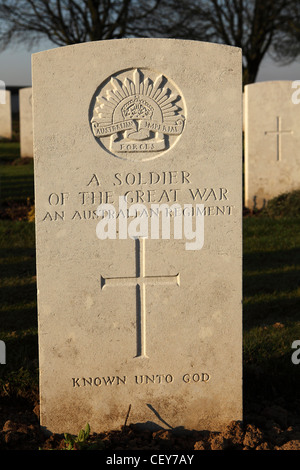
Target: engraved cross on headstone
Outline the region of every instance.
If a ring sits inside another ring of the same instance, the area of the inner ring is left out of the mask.
[[[174,275],[146,276],[145,267],[145,239],[135,239],[136,276],[118,277],[103,277],[101,274],[101,289],[112,286],[136,286],[136,309],[137,341],[137,352],[136,357],[147,357],[146,350],[146,285],[160,285],[171,284],[180,285],[180,277],[179,273]]]
[[[278,135],[277,136],[277,161],[281,161],[282,157],[281,156],[282,151],[281,138],[282,134],[293,134],[293,131],[289,130],[282,130],[281,127],[281,117],[279,116],[277,116],[277,130],[275,131],[265,131],[265,135],[272,134]]]

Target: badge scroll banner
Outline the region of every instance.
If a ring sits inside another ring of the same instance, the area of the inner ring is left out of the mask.
[[[129,130],[138,131],[136,130],[146,129],[150,131],[157,132],[164,134],[171,135],[180,135],[182,132],[184,124],[184,119],[182,118],[177,120],[177,121],[165,124],[166,123],[161,123],[150,120],[127,120],[105,126],[101,125],[101,122],[94,118],[92,121],[92,126],[93,132],[95,137],[104,137],[109,136],[118,132],[123,132]]]

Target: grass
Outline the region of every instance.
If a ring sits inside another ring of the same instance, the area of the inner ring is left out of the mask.
[[[0,339],[6,343],[6,365],[0,367],[0,394],[15,396],[26,396],[38,388],[37,314],[36,295],[35,259],[35,242],[34,223],[30,223],[25,220],[5,220],[0,220]],[[0,203],[1,209],[22,205],[28,206],[28,198],[33,200],[33,162],[22,164],[20,157],[20,146],[18,142],[1,142],[0,147]]]
[[[32,387],[37,388],[38,382],[37,331],[36,283],[35,268],[35,253],[34,224],[26,221],[13,221],[1,220],[0,225],[0,277],[1,281],[0,298],[0,338],[5,342],[7,354],[6,365],[0,368],[0,384],[7,393],[15,395],[26,395]]]
[[[293,364],[291,360],[293,341],[300,338],[300,212],[293,213],[293,217],[284,215],[292,213],[288,210],[282,210],[283,203],[288,207],[292,201],[295,208],[297,201],[288,197],[279,201],[281,210],[244,218],[243,230],[244,234],[243,316],[244,330],[243,334],[244,358],[244,393],[245,401],[271,399],[279,395],[287,401],[294,397],[299,383],[300,368]],[[23,396],[38,388],[37,314],[36,295],[34,223],[23,220],[2,220],[0,222],[0,262],[1,266],[0,339],[5,341],[7,350],[7,364],[0,367],[0,394]],[[2,187],[1,204],[24,204],[27,198],[33,198],[33,164],[21,165],[11,165],[16,159],[19,163],[19,148],[17,143],[0,143],[0,166]]]
[[[300,217],[281,217],[273,218],[265,216],[244,219],[244,262],[243,285],[244,339],[245,396],[255,396],[269,399],[279,394],[289,400],[293,398],[299,383],[299,376],[300,370],[291,361],[292,350],[291,346],[293,341],[300,338]]]
[[[0,143],[0,160],[1,164],[0,181],[0,195],[1,205],[4,206],[10,205],[12,203],[23,204],[27,203],[27,199],[33,200],[34,195],[33,172],[33,159],[20,159],[20,146],[18,142],[12,142],[10,143]]]

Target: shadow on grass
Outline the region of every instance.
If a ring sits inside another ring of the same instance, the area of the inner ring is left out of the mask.
[[[8,201],[22,202],[28,198],[33,199],[34,195],[34,187],[33,176],[30,174],[22,174],[20,170],[19,174],[10,175],[3,172],[0,180],[1,188],[0,196],[1,200],[1,205]],[[20,167],[21,169],[24,167]]]
[[[16,334],[22,334],[23,331],[34,328],[35,330],[37,327],[37,310],[33,303],[33,307],[9,308],[5,309],[5,307],[1,309],[1,331],[3,335],[6,332],[13,332]]]
[[[0,160],[1,164],[10,164],[16,159],[20,157],[20,143],[18,142],[14,142],[1,140],[0,143]]]
[[[292,299],[286,298],[273,300],[257,299],[258,300],[250,303],[244,303],[244,329],[245,333],[249,329],[255,327],[273,325],[277,323],[285,324],[286,322],[291,323],[295,323],[300,322],[300,311],[299,306],[300,302],[299,297]],[[300,331],[299,333],[299,340],[300,338]]]
[[[293,248],[288,250],[266,251],[256,251],[248,253],[244,253],[243,258],[244,268],[245,274],[251,273],[251,271],[257,272],[258,271],[262,272],[274,269],[282,269],[287,266],[293,266],[297,263],[300,268],[300,248]]]
[[[4,341],[6,346],[6,365],[0,367],[0,394],[12,396],[30,392],[31,388],[38,383],[38,347],[36,293],[36,274],[34,239],[34,226],[27,223],[1,221],[0,239],[2,247],[0,251],[0,261],[1,265],[0,274],[1,285],[0,290],[0,339]]]
[[[12,277],[31,277],[35,276],[36,272],[35,255],[35,250],[27,248],[12,248],[10,249],[0,249],[1,268],[0,273],[0,279],[4,279]]]
[[[297,403],[300,378],[299,368],[291,362],[291,353],[287,353],[278,358],[274,359],[266,365],[258,365],[244,364],[243,392],[244,406],[246,413],[253,403],[260,404],[264,402],[271,403],[280,403],[286,408],[295,413],[295,401]]]
[[[295,402],[296,395],[300,381],[300,367],[293,364],[291,358],[293,351],[291,347],[293,341],[300,338],[300,248],[274,250],[274,246],[272,251],[267,251],[260,250],[244,253],[243,295],[244,299],[243,313],[244,349],[244,396],[245,404],[249,402],[284,400],[286,405]],[[270,241],[274,235],[270,233]],[[278,235],[278,229],[274,236]]]
[[[244,274],[244,294],[246,297],[250,296],[254,296],[261,293],[265,293],[265,294],[277,292],[278,293],[286,293],[298,288],[299,287],[300,271],[300,266],[298,269],[282,270],[281,272],[265,273],[261,273],[253,275]]]
[[[23,337],[10,338],[5,341],[6,347],[6,365],[0,368],[0,383],[2,389],[0,395],[15,397],[13,396],[24,397],[29,394],[30,397],[38,387],[38,341],[37,334],[33,333],[22,336]]]
[[[1,268],[0,273],[1,284],[0,291],[0,307],[1,317],[0,332],[11,331],[19,332],[25,329],[32,328],[36,328],[37,319],[36,304],[36,270],[34,248],[14,248],[4,249],[3,247],[0,251]]]
[[[247,328],[263,325],[272,324],[276,322],[295,321],[300,321],[300,249],[296,249],[272,251],[273,252],[259,252],[249,253],[244,255],[243,293],[244,299],[244,326]]]

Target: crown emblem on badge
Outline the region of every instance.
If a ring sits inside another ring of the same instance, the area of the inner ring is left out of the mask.
[[[123,107],[121,111],[124,118],[125,119],[143,119],[150,118],[151,120],[153,113],[153,107],[146,101],[142,99],[141,100],[138,96],[134,96],[136,97],[128,103]]]
[[[107,150],[116,155],[126,157],[130,155],[142,160],[147,159],[144,155],[151,151],[151,158],[161,152],[170,148],[171,142],[183,132],[185,117],[182,113],[183,101],[176,87],[165,76],[152,73],[147,69],[134,69],[115,74],[110,79],[100,90],[96,97],[91,122],[92,130],[95,138],[100,140]]]

